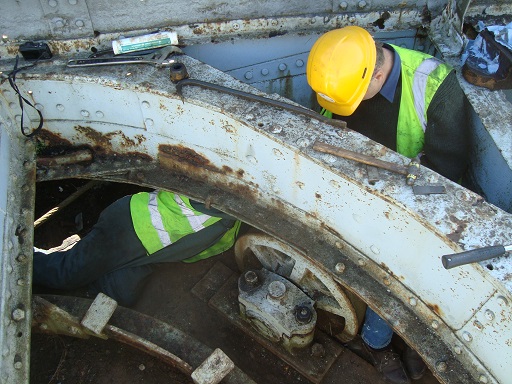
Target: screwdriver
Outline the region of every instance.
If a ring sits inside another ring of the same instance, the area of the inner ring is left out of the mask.
[[[490,246],[476,249],[448,255],[442,255],[442,263],[445,269],[448,269],[462,265],[478,262],[494,258],[502,255],[508,252],[512,251],[512,245],[498,245],[494,246]]]

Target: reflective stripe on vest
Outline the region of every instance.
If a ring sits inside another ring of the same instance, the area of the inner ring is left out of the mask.
[[[431,101],[437,90],[448,74],[451,72],[452,68],[433,57],[427,54],[402,48],[393,45],[401,59],[402,87],[399,115],[397,125],[397,152],[403,155],[411,158],[416,156],[422,151],[424,144],[424,134],[427,127],[427,111]]]
[[[198,231],[221,220],[221,218],[209,216],[193,209],[188,198],[166,191],[156,191],[150,193],[144,192],[133,195],[130,201],[130,206],[133,225],[136,233],[149,254],[151,254],[165,247],[174,243],[184,236]]]

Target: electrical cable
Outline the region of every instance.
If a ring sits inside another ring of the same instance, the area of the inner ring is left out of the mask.
[[[11,87],[15,92],[18,96],[19,103],[21,110],[21,119],[20,123],[21,127],[21,133],[26,137],[31,137],[37,134],[41,129],[43,125],[44,120],[42,114],[31,102],[21,95],[21,93],[16,83],[16,75],[20,72],[29,68],[33,67],[39,63],[39,59],[28,65],[18,68],[19,57],[17,54],[13,70],[8,75],[8,80]],[[39,126],[30,133],[26,133],[24,129],[24,102],[30,106],[35,110],[36,110],[39,116]]]

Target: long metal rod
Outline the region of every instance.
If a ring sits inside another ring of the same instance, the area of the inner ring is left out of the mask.
[[[51,217],[70,204],[87,191],[100,183],[100,181],[92,180],[80,188],[68,197],[55,207],[50,210],[43,215],[34,222],[34,229],[38,227],[51,218]]]
[[[327,118],[312,110],[299,106],[246,92],[199,80],[193,79],[183,79],[176,83],[176,89],[179,96],[183,99],[183,95],[182,90],[184,86],[198,86],[203,88],[225,93],[252,101],[256,101],[268,105],[284,109],[296,113],[301,114],[338,128],[346,128],[347,126],[346,122],[341,120]]]

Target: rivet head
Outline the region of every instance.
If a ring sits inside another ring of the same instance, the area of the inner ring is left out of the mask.
[[[344,1],[340,3],[339,6],[342,9],[347,9],[348,7],[348,3],[345,1]]]
[[[14,364],[14,368],[18,370],[22,368],[23,366],[22,362],[20,361],[16,361]]]
[[[346,267],[344,263],[337,263],[335,266],[335,271],[338,273],[342,273],[344,272]]]
[[[464,331],[462,335],[463,339],[468,342],[471,342],[473,339],[472,335],[469,333],[470,332]]]
[[[454,347],[454,351],[456,354],[460,354],[462,353],[462,349],[461,346],[457,345]]]
[[[482,323],[477,320],[476,319],[473,323],[474,327],[480,331],[482,331],[484,327],[483,327]]]
[[[20,321],[24,319],[25,317],[25,311],[19,308],[16,308],[12,313],[12,319],[15,321]]]
[[[488,383],[488,378],[484,375],[480,375],[479,380],[480,383]]]
[[[358,262],[359,266],[365,266],[366,264],[365,260],[363,259],[358,259]]]
[[[446,362],[442,361],[436,363],[436,370],[440,372],[445,372],[447,369],[448,368]]]
[[[500,306],[504,306],[508,305],[508,300],[503,296],[499,296],[497,299],[497,301]]]
[[[65,105],[59,104],[56,105],[57,110],[62,111],[64,111],[65,107],[63,106]]]
[[[304,65],[304,61],[300,59],[296,60],[296,66],[299,67],[303,67]]]
[[[58,4],[56,0],[49,0],[48,3],[49,6],[52,7],[56,7]]]
[[[86,25],[85,24],[83,20],[77,20],[76,19],[75,24],[78,28],[82,28]]]
[[[261,73],[263,76],[267,76],[269,74],[269,70],[265,68],[264,67],[261,71]]]
[[[279,64],[278,68],[280,69],[278,70],[285,71],[287,69],[287,65],[285,63],[281,63],[282,64]]]
[[[358,7],[361,9],[365,8],[367,4],[366,1],[362,0],[358,2]]]
[[[386,286],[389,286],[391,284],[391,280],[387,277],[385,277],[384,276],[383,281]]]
[[[253,78],[253,74],[252,71],[247,71],[244,76],[245,78],[245,79],[249,80]]]
[[[89,111],[85,110],[81,110],[81,112],[80,112],[83,117],[89,117],[90,115]]]
[[[433,320],[431,324],[432,328],[434,329],[438,329],[439,327],[439,322],[437,320]]]
[[[409,300],[409,304],[412,306],[416,306],[417,304],[417,299],[413,297],[412,296]]]
[[[494,312],[488,309],[485,312],[485,317],[489,320],[491,321],[494,320],[495,316]]]

